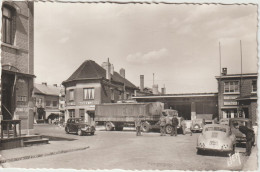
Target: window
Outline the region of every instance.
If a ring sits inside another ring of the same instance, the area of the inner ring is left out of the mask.
[[[46,106],[51,106],[51,101],[46,101]]]
[[[70,110],[69,111],[69,117],[71,118],[75,118],[75,111],[76,110],[72,109]]]
[[[74,101],[74,90],[69,90],[69,101]]]
[[[39,98],[37,102],[38,105],[42,105],[42,98]]]
[[[13,30],[13,25],[12,27],[13,19],[13,12],[12,8],[5,6],[2,9],[2,40],[3,42],[8,44],[12,44]]]
[[[57,107],[57,101],[53,101],[53,107]]]
[[[239,92],[239,81],[231,81],[229,82],[225,82],[224,85],[224,92],[227,93]]]
[[[257,92],[257,80],[253,80],[252,83],[252,92]]]
[[[94,88],[84,88],[83,91],[83,95],[84,95],[83,99],[86,100],[93,100],[94,98]]]

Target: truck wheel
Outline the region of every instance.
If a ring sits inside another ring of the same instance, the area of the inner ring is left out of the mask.
[[[107,132],[108,131],[112,131],[114,127],[113,127],[111,122],[106,122],[105,127]]]
[[[141,130],[144,132],[149,132],[150,130],[150,124],[147,122],[143,122],[141,125]]]
[[[122,131],[123,129],[123,127],[121,126],[115,126],[115,130],[118,131]]]
[[[171,134],[171,133],[173,129],[174,128],[170,125],[166,125],[165,131],[166,129],[166,134]]]

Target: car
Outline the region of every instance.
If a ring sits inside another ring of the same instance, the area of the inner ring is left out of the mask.
[[[84,122],[82,118],[69,118],[67,121],[66,126],[65,124],[65,129],[66,133],[76,133],[80,136],[84,135],[85,134],[89,134],[94,135],[95,131],[95,126],[91,125],[88,124]]]
[[[229,125],[229,118],[222,118],[221,120],[220,118],[219,124],[225,125]]]
[[[240,129],[235,128],[233,124],[235,123],[239,123],[237,124],[245,126],[254,131],[254,129],[252,125],[252,121],[250,119],[244,118],[230,118],[229,121],[229,126],[230,126],[233,133],[235,134],[237,142],[240,143],[245,143],[246,141],[246,136],[242,133],[238,130]],[[255,139],[255,135],[254,133],[253,141],[253,145],[254,145]]]
[[[203,128],[205,124],[205,120],[203,119],[194,119],[193,121],[192,119],[190,130],[193,132],[202,132]]]
[[[234,153],[235,152],[236,142],[236,137],[234,133],[233,134],[230,127],[226,125],[216,124],[207,124],[209,125],[205,125],[202,132],[199,136],[197,140],[197,153],[199,154],[204,151],[224,152],[228,154],[230,153]]]

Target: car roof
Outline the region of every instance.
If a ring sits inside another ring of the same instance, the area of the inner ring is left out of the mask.
[[[218,124],[208,124],[204,126],[205,128],[210,127],[217,127],[228,128],[226,129],[230,128],[228,125]]]

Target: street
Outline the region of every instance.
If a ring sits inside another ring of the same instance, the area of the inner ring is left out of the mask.
[[[99,127],[94,136],[79,136],[75,134],[66,134],[64,128],[53,125],[35,125],[35,132],[50,137],[50,144],[44,145],[33,146],[34,149],[46,149],[46,151],[54,146],[72,147],[76,145],[89,146],[89,149],[61,154],[11,162],[3,163],[3,167],[16,168],[52,168],[93,169],[104,169],[147,170],[232,170],[241,170],[245,161],[249,158],[242,155],[246,148],[237,147],[235,151],[239,151],[239,156],[241,163],[236,162],[228,165],[229,159],[231,158],[221,154],[217,154],[214,156],[209,154],[203,155],[196,155],[196,140],[200,133],[196,133],[191,136],[189,135],[178,135],[176,138],[169,135],[165,136],[160,136],[160,134],[155,132],[145,133],[142,136],[136,137],[134,129],[130,129],[122,131],[105,131]],[[18,151],[27,148],[17,148]]]

